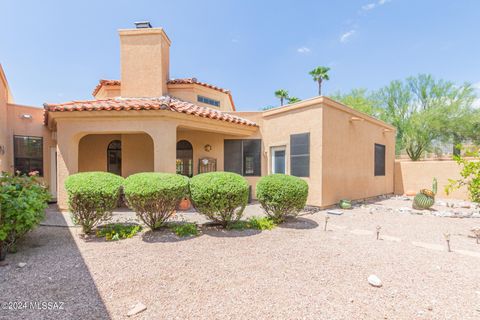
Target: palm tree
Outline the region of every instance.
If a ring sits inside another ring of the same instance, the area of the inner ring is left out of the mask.
[[[328,71],[331,69],[328,67],[321,66],[317,67],[308,73],[312,76],[312,77],[314,81],[318,83],[319,91],[319,96],[321,96],[321,88],[323,80],[329,80]]]
[[[288,91],[283,89],[281,89],[274,92],[275,96],[280,99],[281,106],[283,106],[285,98],[286,99],[288,99]]]
[[[302,100],[296,97],[288,97],[287,99],[289,104],[295,103],[300,101]]]

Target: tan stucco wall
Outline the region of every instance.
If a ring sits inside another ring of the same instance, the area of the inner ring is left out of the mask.
[[[322,114],[321,105],[317,104],[310,107],[281,113],[268,116],[263,119],[263,126],[261,129],[267,167],[266,174],[271,173],[271,147],[286,146],[286,172],[290,175],[290,135],[310,132],[310,176],[307,178],[303,178],[309,185],[309,194],[307,202],[309,205],[322,206],[322,181],[321,177],[322,169]]]
[[[9,171],[9,165],[8,160],[10,151],[7,147],[7,143],[9,138],[8,134],[7,121],[7,114],[8,86],[2,70],[0,64],[0,148],[4,149],[4,153],[0,153],[0,172],[5,171]]]
[[[121,136],[122,146],[122,175],[126,177],[132,174],[143,172],[154,172],[154,144],[152,138],[146,134],[124,134]]]
[[[395,194],[415,193],[422,189],[431,189],[433,178],[437,178],[438,186],[438,190],[437,197],[442,198],[469,199],[466,187],[453,191],[448,197],[445,192],[445,187],[448,183],[448,179],[460,179],[460,167],[454,160],[433,161],[412,161],[406,160],[398,161],[395,162]]]
[[[78,162],[79,172],[98,171],[107,171],[107,149],[109,144],[115,140],[120,140],[122,148],[122,176],[127,177],[132,174],[140,172],[150,172],[154,171],[153,142],[151,138],[145,134],[90,134],[81,138],[79,144],[79,158]]]
[[[324,104],[323,109],[323,156],[322,179],[323,188],[322,201],[322,206],[329,206],[337,203],[342,199],[362,199],[384,194],[393,193],[395,138],[395,131],[384,132],[385,127],[379,125],[366,119],[362,121],[350,121],[354,114]],[[386,161],[385,176],[374,176],[374,143],[386,145]]]
[[[214,109],[225,111],[233,111],[233,107],[230,98],[228,94],[209,88],[196,84],[168,84],[168,94],[171,96],[176,97],[182,100],[188,101],[196,104],[200,106],[208,107]],[[199,95],[220,101],[220,108],[212,105],[199,102],[197,96]]]
[[[12,104],[8,104],[8,136],[7,149],[11,151],[8,154],[9,160],[8,158],[9,171],[13,172],[14,164],[14,154],[13,137],[16,135],[38,137],[43,137],[43,164],[44,174],[43,179],[46,184],[50,185],[51,166],[50,163],[51,158],[50,156],[51,152],[50,148],[55,146],[55,141],[52,140],[51,133],[43,124],[43,109],[35,107],[25,106]],[[22,119],[22,114],[28,114],[32,116],[32,119]]]
[[[121,95],[121,89],[120,85],[116,85],[116,86],[111,85],[105,86],[104,84],[96,94],[94,97],[97,99],[102,99],[120,97]]]
[[[158,97],[167,92],[166,82],[169,78],[169,53],[170,41],[164,32],[161,28],[153,28],[149,29],[138,29],[120,30],[121,81],[121,97]]]

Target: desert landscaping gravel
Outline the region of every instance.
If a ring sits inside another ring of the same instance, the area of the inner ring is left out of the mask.
[[[323,231],[327,210],[301,216],[270,231],[226,231],[204,226],[199,237],[179,238],[167,231],[151,232],[145,231],[131,239],[109,242],[98,239],[83,240],[77,227],[41,226],[26,237],[20,245],[18,253],[6,256],[8,265],[0,267],[0,302],[17,301],[63,301],[63,310],[0,310],[0,319],[277,319],[480,319],[480,247],[470,235],[471,228],[480,227],[480,219],[470,218],[461,219],[434,216],[427,212],[421,213],[400,212],[397,208],[412,207],[409,199],[391,198],[345,210],[342,215],[329,215],[327,231]],[[381,281],[381,287],[374,287],[366,280],[373,274]],[[129,311],[143,304],[147,309],[127,318]],[[452,252],[447,252],[444,235],[450,232]],[[248,214],[260,213],[259,206],[251,206]],[[194,213],[183,215],[183,219],[195,219]],[[51,225],[61,224],[60,214],[55,212],[57,221]],[[376,240],[376,226],[380,226],[380,240]],[[18,263],[27,263],[21,269]]]

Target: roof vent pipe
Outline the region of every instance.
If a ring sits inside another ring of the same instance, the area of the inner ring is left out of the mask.
[[[134,23],[136,27],[136,29],[152,28],[152,26],[150,22],[148,21],[139,21],[141,22],[136,22]]]

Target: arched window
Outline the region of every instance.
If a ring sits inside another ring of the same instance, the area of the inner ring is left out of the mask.
[[[109,143],[107,150],[107,171],[111,173],[116,174],[121,176],[122,159],[121,150],[121,141],[119,140],[115,140]]]
[[[186,175],[184,176],[193,177],[193,148],[190,142],[185,140],[181,140],[177,142],[176,155],[177,160],[176,161],[176,170],[177,174]]]

